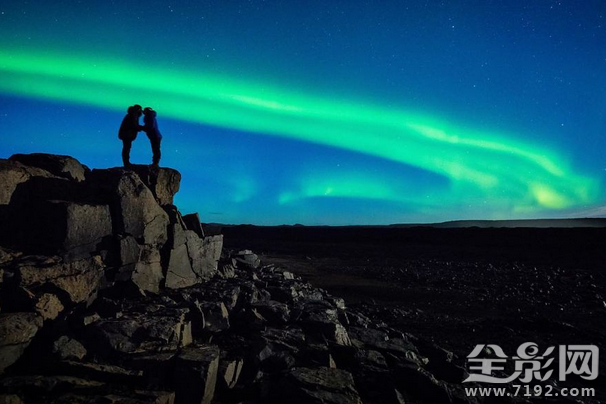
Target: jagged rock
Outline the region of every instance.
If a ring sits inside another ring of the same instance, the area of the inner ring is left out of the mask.
[[[138,263],[141,257],[141,246],[137,242],[135,238],[131,236],[124,236],[119,239],[119,258],[120,262],[119,265],[123,267],[128,265],[132,265]]]
[[[316,367],[318,366],[332,368],[337,368],[336,364],[328,346],[323,344],[316,344],[308,343],[305,347],[302,356],[306,367]]]
[[[271,300],[266,301],[258,302],[251,304],[252,309],[258,312],[263,318],[267,320],[269,324],[285,324],[289,322],[290,318],[290,312],[289,308],[286,304]]]
[[[7,265],[9,265],[14,259],[19,258],[22,254],[21,252],[13,251],[0,246],[0,266]]]
[[[38,331],[42,326],[42,318],[35,313],[27,313],[19,312],[15,313],[0,314],[0,374],[4,373],[5,369],[17,361]]]
[[[350,326],[354,326],[364,328],[370,327],[371,321],[368,317],[361,313],[350,311],[344,310],[346,311],[339,311],[338,314],[339,318],[342,323]]]
[[[139,262],[127,264],[121,267],[115,277],[116,281],[124,282],[129,281],[142,291],[151,292],[156,294],[160,292],[160,284],[164,278],[161,261],[160,251],[154,246],[147,245],[143,246],[133,245],[133,239],[126,238],[123,244],[129,244],[124,247],[129,251],[124,253],[130,257],[124,257],[120,259],[128,260],[135,256],[139,249]]]
[[[285,376],[282,388],[284,400],[294,404],[311,404],[315,403],[322,404],[361,404],[362,402],[356,389],[352,375],[347,371],[336,369],[317,367],[319,368],[295,368],[289,371]]]
[[[238,264],[242,265],[244,268],[248,268],[255,269],[259,267],[261,263],[260,258],[250,250],[243,250],[235,254],[234,257]]]
[[[158,204],[149,188],[144,184],[136,173],[123,169],[115,168],[103,170],[93,170],[90,177],[91,184],[98,192],[98,198],[110,204],[114,233],[130,234],[143,244],[162,246],[167,240],[167,227],[169,223],[168,215]]]
[[[192,268],[200,280],[208,280],[217,273],[218,263],[220,258],[223,241],[223,235],[205,237],[204,239],[199,238],[193,231],[189,230],[185,232],[186,238],[187,251],[192,265]]]
[[[296,362],[295,357],[290,352],[278,350],[271,350],[268,346],[264,350],[259,353],[258,358],[262,372],[267,373],[283,372],[294,367]]]
[[[303,351],[305,347],[305,336],[301,329],[292,327],[284,328],[267,327],[266,329],[262,330],[254,345],[255,347],[255,361],[260,364],[262,372],[272,373],[281,372],[290,369],[295,365],[296,361],[295,357],[300,355]]]
[[[368,345],[372,347],[376,347],[378,343],[381,343],[389,340],[388,336],[385,332],[378,330],[370,328],[354,327],[349,327],[348,331],[351,338],[353,344],[360,349],[364,347],[364,345]]]
[[[160,205],[172,205],[174,196],[178,192],[180,187],[181,175],[178,171],[170,168],[160,168],[143,165],[134,165],[129,168],[137,173],[137,174],[144,184],[149,188]]]
[[[170,386],[174,374],[176,353],[174,352],[158,352],[156,353],[146,353],[142,355],[130,355],[128,362],[128,368],[140,371],[145,382],[150,388],[155,388],[164,389]]]
[[[339,345],[350,346],[351,342],[347,331],[339,321],[337,311],[329,302],[317,300],[304,302],[302,309],[302,311],[299,315],[299,321],[301,321],[307,332],[320,336]]]
[[[217,379],[218,369],[220,353],[218,348],[213,346],[199,346],[195,347],[189,347],[182,350],[176,359],[175,380],[175,403],[180,404],[208,404],[213,400]]]
[[[216,274],[223,241],[222,236],[213,236],[202,239],[193,231],[189,230],[183,230],[179,224],[174,224],[173,227],[174,236],[183,240],[183,244],[177,244],[176,238],[173,241],[174,248],[170,251],[166,282],[166,287],[174,289],[188,287],[209,279]]]
[[[102,351],[113,353],[127,353],[153,351],[175,350],[180,347],[186,346],[192,343],[191,322],[185,319],[189,309],[166,309],[151,313],[127,313],[119,318],[96,321],[87,327],[87,334],[92,346],[96,347]]]
[[[30,263],[26,262],[18,266],[15,272],[18,279],[19,285],[34,290],[45,285],[52,285],[65,293],[70,302],[77,303],[84,302],[95,292],[104,273],[104,267],[100,256],[94,256],[89,258],[70,262],[63,262],[51,261],[50,264],[38,263]]]
[[[346,329],[339,323],[330,323],[321,326],[321,331],[325,337],[339,345],[347,346],[351,345],[351,341],[349,337]]]
[[[205,237],[204,233],[198,213],[193,213],[182,216],[182,218],[185,224],[187,229],[193,231],[201,238]]]
[[[40,153],[34,153],[30,154],[16,154],[10,157],[9,160],[18,162],[30,167],[36,167],[47,171],[57,176],[80,182],[85,180],[86,175],[90,170],[75,159],[73,157]]]
[[[0,159],[0,205],[8,205],[10,202],[15,191],[20,184],[24,183],[33,177],[41,177],[50,178],[55,177],[49,172],[39,168],[29,167],[18,162],[4,159]]]
[[[93,323],[87,328],[88,332],[88,340],[99,350],[123,353],[135,352],[138,346],[137,342],[131,340],[132,337],[139,328],[139,324],[137,320],[132,318],[120,318],[116,319],[101,320]]]
[[[198,283],[198,278],[194,272],[191,265],[190,257],[188,254],[188,245],[184,244],[170,251],[170,257],[166,277],[165,285],[167,288],[176,289],[188,287]]]
[[[244,363],[243,358],[229,358],[222,353],[221,358],[219,363],[218,374],[218,380],[219,386],[224,388],[231,389],[235,387],[238,382]]]
[[[85,362],[70,360],[61,360],[52,365],[57,373],[67,376],[81,377],[107,383],[116,383],[134,385],[142,385],[144,381],[143,371],[128,369],[120,366],[91,362]]]
[[[330,303],[335,307],[340,310],[345,310],[346,308],[344,299],[332,296],[328,296],[323,299]]]
[[[101,319],[101,317],[100,315],[96,313],[92,313],[92,314],[87,315],[82,318],[82,325],[86,326],[91,324]]]
[[[421,366],[428,364],[428,359],[419,354],[415,346],[405,339],[398,338],[394,338],[387,341],[378,341],[375,343],[367,345],[387,355],[387,358],[394,357],[393,363],[398,363],[404,361],[408,363],[412,363]]]
[[[282,285],[278,286],[271,286],[267,287],[267,291],[271,294],[271,299],[281,302],[291,304],[298,299],[304,296],[304,293],[295,285]]]
[[[387,369],[388,366],[385,358],[380,352],[373,350],[360,349],[356,351],[354,358],[357,362],[359,367],[367,369]]]
[[[59,314],[64,310],[64,307],[60,300],[56,295],[49,293],[44,293],[36,298],[35,307],[35,311],[45,320],[52,320],[56,319]]]
[[[235,267],[231,264],[223,264],[225,265],[220,265],[218,269],[218,274],[221,278],[226,279],[231,279],[235,277],[236,275],[235,271]]]
[[[54,342],[52,347],[52,351],[59,359],[64,360],[79,360],[85,357],[87,353],[87,351],[81,343],[74,339],[70,338],[66,336],[62,336]]]
[[[409,392],[416,397],[425,402],[442,403],[452,403],[452,394],[445,383],[437,380],[428,372],[419,366],[412,364],[400,364],[395,368],[396,381],[400,389],[404,391]]]
[[[263,329],[267,321],[264,317],[259,314],[255,309],[246,308],[236,313],[236,324],[237,328],[247,333],[251,333],[256,332]]]

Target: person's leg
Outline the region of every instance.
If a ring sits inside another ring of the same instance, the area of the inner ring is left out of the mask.
[[[132,140],[124,140],[123,138],[123,145],[122,156],[124,168],[130,166],[130,153],[132,142]]]
[[[160,149],[161,139],[155,139],[151,141],[153,154],[153,165],[158,166],[161,157],[161,153]]]

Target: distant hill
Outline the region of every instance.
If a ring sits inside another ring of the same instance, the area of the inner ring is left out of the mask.
[[[390,225],[390,227],[414,227],[419,226],[441,228],[467,228],[471,227],[486,228],[569,228],[606,227],[606,218],[578,218],[576,219],[540,219],[518,220],[468,220],[450,221],[441,223],[429,224],[398,224]]]
[[[516,220],[465,220],[451,221],[439,223],[421,223],[381,225],[362,225],[340,226],[307,226],[299,224],[291,225],[269,226],[258,226],[251,224],[238,224],[204,223],[205,230],[217,235],[223,227],[243,227],[282,228],[345,228],[349,227],[354,228],[411,228],[418,227],[441,228],[549,228],[601,228],[606,227],[606,218],[576,218],[574,219],[538,219]]]

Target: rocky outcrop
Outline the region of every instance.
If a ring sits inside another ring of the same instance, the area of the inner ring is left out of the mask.
[[[135,172],[122,169],[109,169],[107,170],[93,170],[90,177],[95,191],[99,192],[98,198],[110,206],[113,222],[113,229],[115,234],[129,234],[143,244],[162,246],[167,240],[167,234],[168,216],[158,203],[150,189],[144,183]]]
[[[8,179],[1,189],[2,235],[0,251],[0,399],[11,402],[241,403],[407,403],[473,403],[461,391],[460,382],[465,375],[451,352],[394,329],[371,314],[347,306],[343,300],[314,287],[286,269],[263,264],[262,257],[249,250],[222,251],[223,237],[206,235],[196,214],[183,216],[172,203],[179,186],[180,174],[174,170],[136,166],[131,170],[116,168],[90,171],[75,160],[64,156],[20,155],[0,162],[0,178]]]
[[[84,181],[88,172],[91,171],[88,168],[72,157],[66,156],[38,153],[34,153],[32,154],[16,154],[10,157],[10,161],[18,162],[26,166],[39,168],[47,171],[56,176],[78,181]]]
[[[103,299],[96,302],[98,295],[144,296],[149,293],[160,294],[165,287],[174,289],[200,284],[216,274],[222,246],[222,236],[202,238],[203,232],[188,230],[177,207],[171,205],[175,194],[179,189],[180,175],[176,170],[135,165],[131,171],[120,168],[90,170],[71,157],[45,154],[19,154],[0,162],[0,309],[3,313],[0,325],[7,334],[15,324],[32,332],[17,341],[3,343],[4,359],[0,373],[19,359],[42,324],[64,321],[75,309],[108,302]],[[143,318],[135,313],[109,322],[89,316],[87,322],[106,325],[94,338],[109,351],[136,350],[156,344],[177,348],[191,343],[191,322],[186,318],[188,310],[177,311],[168,309]],[[64,336],[57,339],[51,350],[64,359],[81,359],[86,348],[80,349],[76,340]],[[130,342],[133,331],[140,338],[150,334],[151,341]]]
[[[157,167],[142,165],[134,165],[131,168],[138,176],[152,193],[161,206],[172,205],[174,196],[178,192],[180,187],[181,175],[177,170],[166,168],[157,169]]]
[[[22,184],[35,177],[51,178],[55,177],[51,173],[43,169],[28,166],[15,161],[0,159],[0,205],[7,205],[10,203],[14,193],[19,185]]]

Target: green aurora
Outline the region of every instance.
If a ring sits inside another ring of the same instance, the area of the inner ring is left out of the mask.
[[[367,154],[432,172],[450,180],[450,190],[440,191],[443,201],[452,192],[459,201],[462,195],[468,195],[471,202],[488,197],[503,208],[514,206],[517,212],[530,212],[534,209],[566,209],[596,203],[599,193],[599,180],[576,171],[555,151],[518,140],[519,136],[489,133],[457,126],[428,115],[351,100],[332,100],[275,86],[270,83],[253,83],[191,71],[145,66],[99,57],[91,58],[36,52],[1,50],[0,55],[0,93],[93,106],[122,112],[134,99],[143,104],[154,106],[164,117],[324,145]],[[350,173],[346,178],[330,172],[311,172],[291,191],[281,193],[279,204],[287,204],[300,198],[321,197],[366,198],[399,201],[419,200],[427,195],[412,196],[386,184],[379,184],[380,178],[360,172]]]

